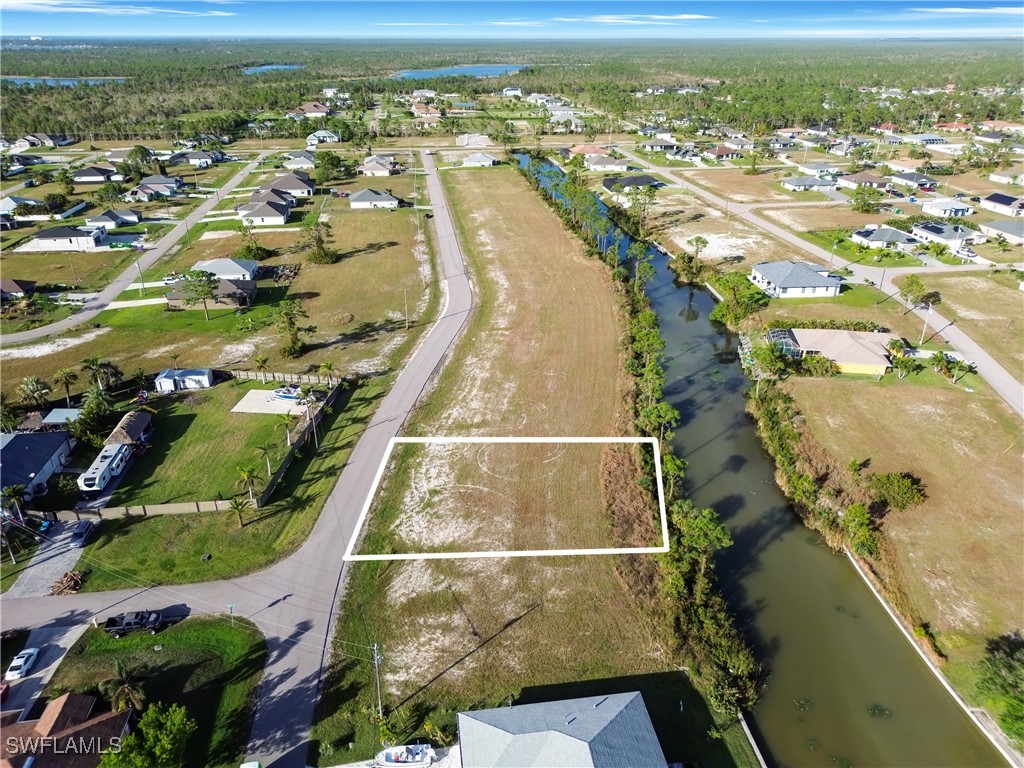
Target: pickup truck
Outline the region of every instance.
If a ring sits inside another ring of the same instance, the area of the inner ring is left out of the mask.
[[[146,631],[150,634],[155,634],[163,625],[163,618],[160,612],[143,611],[120,614],[107,619],[103,626],[104,631],[116,638],[135,632]]]

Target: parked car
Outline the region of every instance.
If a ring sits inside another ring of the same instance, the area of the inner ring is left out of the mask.
[[[886,191],[890,197],[899,198],[903,198],[905,197],[904,193],[894,189],[890,189]]]
[[[962,192],[958,192],[953,195],[954,200],[955,199],[964,199],[966,196],[966,194]]]
[[[978,196],[973,196],[968,199],[972,202],[979,203],[981,202],[981,198]]]
[[[5,680],[16,680],[26,677],[38,658],[39,652],[39,648],[28,648],[20,652],[12,661],[4,677]]]
[[[85,546],[95,533],[96,528],[96,524],[89,520],[81,520],[76,523],[72,529],[69,544],[69,548],[81,548]]]
[[[974,258],[978,255],[972,249],[966,246],[962,246],[955,251],[955,256],[966,258]]]
[[[135,632],[145,631],[152,635],[157,633],[164,623],[162,613],[155,611],[141,611],[120,614],[106,620],[103,627],[104,631],[116,638]]]

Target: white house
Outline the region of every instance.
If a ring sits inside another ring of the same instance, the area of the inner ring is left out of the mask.
[[[998,183],[1010,185],[1021,185],[1024,181],[1024,170],[1019,172],[1007,171],[1002,171],[994,172],[989,175],[989,180]]]
[[[412,99],[417,100],[432,99],[437,97],[437,91],[430,89],[417,89],[412,91]]]
[[[721,146],[716,147],[704,150],[701,154],[703,158],[720,161],[740,158],[742,153],[732,148]]]
[[[754,149],[755,143],[741,136],[727,139],[723,143],[725,147],[741,150],[747,150]]]
[[[288,154],[282,164],[283,167],[290,170],[309,170],[313,169],[315,165],[313,153],[306,150],[301,150]]]
[[[30,206],[41,206],[46,204],[43,201],[11,195],[0,198],[0,213],[11,214],[19,205]]]
[[[806,191],[823,191],[836,189],[836,181],[830,178],[817,177],[813,176],[800,176],[798,177],[786,178],[781,181],[781,186],[785,189],[801,192]]]
[[[313,132],[306,137],[306,141],[307,145],[315,145],[323,143],[336,143],[340,141],[340,137],[333,132],[325,129],[321,129]]]
[[[938,184],[937,180],[924,174],[914,171],[895,174],[888,177],[892,183],[924,191],[929,191],[934,189]]]
[[[771,298],[793,298],[834,297],[839,295],[841,282],[839,278],[831,275],[827,269],[797,261],[762,262],[754,266],[749,277],[750,281]]]
[[[117,173],[115,168],[110,165],[94,165],[72,171],[71,175],[75,184],[100,184],[112,180],[116,181],[123,180],[124,177]]]
[[[588,155],[585,159],[585,165],[588,170],[600,172],[606,172],[627,171],[629,167],[628,160],[614,158],[598,155]]]
[[[928,146],[947,143],[947,139],[939,135],[930,133],[921,133],[919,134],[902,135],[901,137],[904,143],[912,144],[922,146]]]
[[[809,176],[819,177],[832,176],[839,172],[839,167],[828,163],[805,163],[797,165],[797,169],[802,173]]]
[[[105,230],[101,228],[90,230],[83,229],[78,227],[60,226],[41,231],[28,244],[28,250],[41,251],[88,251],[101,246],[105,239]]]
[[[95,216],[86,219],[85,224],[90,227],[103,227],[108,231],[116,229],[121,226],[130,226],[138,224],[142,221],[142,212],[125,209],[116,209],[114,210],[108,210]]]
[[[982,199],[980,206],[984,209],[997,213],[1013,217],[1024,216],[1024,199],[1000,193],[994,193]]]
[[[260,187],[260,191],[277,190],[284,192],[294,197],[311,197],[315,190],[315,183],[309,177],[308,173],[301,171],[295,171],[274,177],[271,181]]]
[[[523,95],[522,89],[519,87],[504,87],[502,93],[503,97],[507,98],[520,97],[520,99]]]
[[[887,184],[886,180],[882,177],[866,172],[862,172],[838,177],[836,183],[838,187],[849,189],[857,189],[858,187],[865,186],[883,190]]]
[[[679,148],[675,141],[660,139],[652,139],[642,144],[643,150],[649,152],[664,152],[673,151]]]
[[[462,160],[462,167],[489,167],[499,164],[500,160],[495,156],[485,153],[473,153]]]
[[[372,156],[368,158],[359,166],[358,171],[361,175],[372,177],[384,177],[398,173],[398,167],[393,161],[393,159],[377,156]]]
[[[290,206],[282,202],[266,201],[264,202],[251,202],[238,208],[238,216],[246,225],[255,226],[282,226],[286,223],[290,213]]]
[[[391,195],[371,189],[364,189],[351,195],[349,199],[351,209],[368,209],[379,208],[394,209],[398,208],[399,200]]]
[[[199,150],[185,154],[185,158],[191,166],[198,168],[205,168],[223,160],[224,156],[221,152],[213,152],[205,150]]]
[[[987,239],[984,234],[972,228],[959,225],[954,225],[941,221],[929,221],[915,224],[912,229],[912,234],[924,241],[941,243],[950,247],[954,252],[963,246],[982,243]]]
[[[1016,245],[1024,245],[1024,218],[1019,217],[1011,220],[1000,220],[988,223],[984,223],[980,224],[980,228],[983,233],[993,238],[1003,237],[1008,243]]]
[[[258,263],[254,260],[246,259],[218,258],[197,262],[191,269],[207,272],[222,280],[243,281],[254,281],[258,268]]]
[[[921,244],[920,240],[912,234],[887,226],[870,225],[852,233],[850,237],[851,242],[872,249],[888,249],[911,253],[915,251]]]
[[[187,390],[209,388],[213,386],[213,374],[211,369],[167,369],[158,374],[154,381],[157,392],[166,393],[181,390]]]
[[[949,198],[936,198],[923,201],[921,209],[923,214],[941,217],[944,218],[968,216],[974,213],[974,207],[960,200]]]
[[[311,118],[322,118],[330,115],[331,111],[327,105],[319,102],[308,102],[301,105],[286,116],[294,119]]]

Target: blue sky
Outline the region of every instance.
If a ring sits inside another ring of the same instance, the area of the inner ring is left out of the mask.
[[[801,0],[705,0],[701,2],[651,2],[623,0],[469,0],[441,2],[421,0],[1,0],[0,27],[5,37],[32,35],[110,37],[222,36],[477,39],[646,39],[781,38],[806,39],[912,37],[1024,37],[1024,7],[1019,0]]]

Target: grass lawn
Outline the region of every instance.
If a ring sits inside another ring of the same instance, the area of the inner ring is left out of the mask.
[[[659,597],[635,592],[623,584],[622,569],[653,567],[653,562],[607,557],[539,559],[528,558],[359,563],[353,567],[335,638],[335,650],[317,715],[309,759],[324,766],[370,757],[379,746],[378,732],[365,713],[376,704],[372,665],[350,655],[353,646],[381,642],[384,659],[381,671],[384,703],[400,741],[425,736],[425,720],[451,734],[458,710],[573,695],[591,681],[603,691],[643,689],[669,758],[699,760],[703,766],[730,765],[747,758],[740,744],[707,743],[710,715],[665,651],[672,643],[656,616]],[[477,289],[479,304],[462,341],[429,399],[414,414],[407,432],[418,435],[596,435],[620,433],[623,418],[619,315],[615,293],[602,266],[584,256],[582,247],[513,168],[498,168],[486,174],[441,172]],[[648,511],[649,497],[639,491],[627,456],[602,463],[600,505],[624,501],[639,522]],[[405,478],[430,477],[437,494],[454,487],[466,457],[412,459],[391,476],[396,498],[404,499]],[[504,500],[485,493],[476,512],[489,516],[500,511]],[[687,727],[678,727],[679,698],[687,700]],[[517,479],[524,470],[505,462],[502,473]],[[614,537],[609,520],[600,521]]]
[[[757,175],[747,175],[741,169],[727,170],[686,172],[686,179],[714,193],[733,201],[746,203],[751,202],[802,201],[806,202],[830,200],[827,196],[819,192],[794,192],[782,188],[779,182],[782,178],[780,174],[767,171]],[[705,165],[713,165],[716,161],[704,160]]]
[[[849,205],[829,205],[818,207],[762,208],[757,210],[757,215],[773,220],[794,231],[801,232],[824,230],[851,230],[860,229],[869,224],[882,224],[886,219],[899,217],[890,213],[865,214],[854,211]],[[831,241],[827,246],[831,249]]]
[[[14,657],[23,650],[31,630],[25,629],[14,629],[3,631],[0,635],[0,667],[5,673]]]
[[[632,153],[644,159],[655,166],[659,166],[677,168],[691,168],[695,167],[694,163],[687,160],[671,159],[666,156],[666,153],[658,152],[649,152],[637,148],[632,151]]]
[[[160,632],[155,638],[143,632],[116,640],[99,629],[91,628],[70,648],[47,687],[47,695],[69,690],[94,694],[100,683],[114,675],[115,662],[119,660],[130,666],[145,665],[149,671],[144,686],[148,702],[176,703],[185,707],[199,726],[187,744],[187,760],[190,764],[208,766],[237,766],[243,758],[247,746],[256,690],[261,678],[267,653],[265,642],[259,630],[247,620],[236,618],[233,625],[226,616],[187,619]]]
[[[7,333],[22,331],[58,321],[72,315],[78,307],[73,305],[65,304],[55,306],[52,310],[41,312],[34,310],[31,305],[25,305],[5,306],[3,312],[0,316],[0,332]]]
[[[0,269],[6,277],[33,280],[40,284],[76,286],[79,290],[97,290],[103,287],[133,261],[137,254],[132,249],[109,249],[92,252],[21,252],[5,249],[0,256]]]
[[[0,550],[0,593],[4,593],[12,586],[38,549],[39,544],[32,535],[20,528],[12,527],[8,532],[10,546],[18,563],[12,563],[10,551],[6,544]],[[3,663],[1,673],[6,670],[6,662]]]
[[[834,251],[837,257],[850,262],[871,266],[884,267],[901,267],[922,266],[921,260],[911,255],[896,251],[885,249],[868,249],[860,247],[849,240],[851,230],[839,229],[795,233],[801,238],[830,252],[837,238],[843,238]]]
[[[111,506],[127,506],[183,502],[228,498],[241,492],[237,485],[239,466],[256,468],[261,476],[266,473],[266,461],[257,455],[255,447],[262,443],[272,443],[275,448],[269,460],[275,470],[287,450],[282,419],[272,414],[234,413],[230,410],[248,391],[273,389],[273,384],[232,380],[195,393],[180,392],[151,399],[150,405],[156,412],[153,419],[155,431],[144,454],[135,460],[111,499]]]
[[[922,281],[928,291],[937,291],[942,299],[937,308],[948,320],[953,320],[1014,376],[1019,380],[1024,379],[1024,307],[1016,278],[1004,274],[992,275],[977,272],[968,274],[936,275],[922,274]]]

